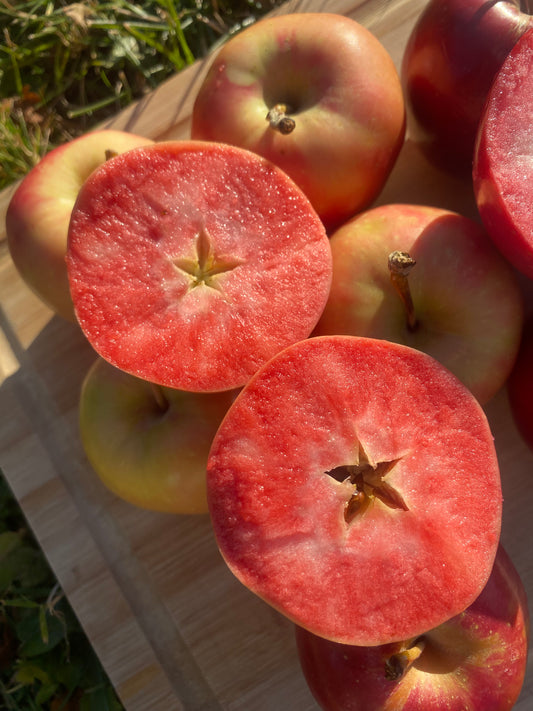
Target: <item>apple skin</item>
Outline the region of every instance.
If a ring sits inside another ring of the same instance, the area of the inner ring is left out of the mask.
[[[530,316],[524,326],[521,345],[516,362],[507,382],[507,389],[512,416],[519,432],[529,447],[533,452],[533,316]]]
[[[135,147],[152,143],[150,139],[123,131],[111,130],[99,130],[84,135],[52,150],[23,178],[9,203],[6,215],[6,231],[10,253],[14,263],[24,281],[49,308],[69,321],[76,321],[70,295],[65,260],[68,228],[71,212],[82,184],[94,169],[106,160],[106,150],[121,153]]]
[[[263,19],[232,38],[219,50],[198,92],[193,109],[191,135],[195,139],[222,141],[246,148],[264,156],[282,168],[304,191],[328,229],[370,204],[382,188],[394,164],[405,137],[405,107],[399,75],[386,49],[368,30],[350,18],[331,13],[298,13]],[[289,113],[297,125],[291,133],[283,135],[270,127],[266,119],[267,113],[278,103],[286,104],[294,110]]]
[[[290,620],[323,637],[350,644],[376,645],[417,636],[464,610],[478,596],[490,575],[500,536],[501,512],[501,483],[493,436],[481,406],[453,374],[426,353],[387,341],[339,335],[307,338],[277,354],[252,377],[230,407],[213,441],[207,465],[207,493],[212,525],[221,554],[238,580]]]
[[[533,84],[531,69],[533,61],[533,26],[518,41],[507,57],[496,77],[489,93],[479,125],[475,148],[472,174],[475,198],[479,213],[488,233],[499,250],[520,273],[533,280],[533,224],[530,207],[533,199],[533,190],[531,182],[531,154],[533,150],[533,141],[531,137],[531,111]]]
[[[79,408],[79,426],[83,447],[90,464],[105,486],[120,498],[141,508],[176,514],[201,514],[207,512],[206,487],[206,467],[208,452],[217,429],[238,391],[225,391],[221,393],[191,393],[158,386],[121,371],[99,357],[87,372],[82,387]]]
[[[495,248],[482,226],[469,218],[448,210],[429,206],[401,204],[387,204],[366,211],[354,217],[333,233],[330,238],[333,262],[332,287],[325,307],[313,335],[344,334],[390,340],[427,352],[453,372],[484,405],[503,386],[514,364],[520,341],[524,315],[523,296],[513,270]],[[394,250],[406,251],[417,261],[408,278],[418,324],[414,332],[407,327],[405,309],[391,282],[387,256]]]
[[[470,178],[476,131],[487,95],[494,77],[509,52],[522,34],[533,25],[533,18],[521,10],[519,0],[430,0],[422,12],[409,37],[402,60],[401,76],[405,94],[409,131],[432,163],[443,169]]]
[[[335,643],[316,636],[298,626],[295,630],[299,661],[309,687],[322,711],[427,711],[432,708],[453,711],[510,711],[520,695],[526,671],[530,625],[527,596],[523,583],[509,556],[500,544],[491,577],[477,599],[463,612],[421,636],[425,645],[421,654],[398,680],[385,678],[386,661],[410,644],[394,643],[373,647],[357,647]]]

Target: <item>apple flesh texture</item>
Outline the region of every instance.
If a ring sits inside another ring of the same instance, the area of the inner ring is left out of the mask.
[[[518,39],[533,23],[532,17],[520,10],[520,3],[516,0],[430,0],[422,12],[409,37],[403,56],[401,75],[409,118],[409,129],[431,162],[443,169],[470,177],[476,132],[486,98],[495,74]]]
[[[475,153],[473,171],[474,194],[480,215],[489,234],[498,248],[514,267],[529,278],[533,278],[533,220],[531,214],[531,205],[533,201],[533,138],[531,128],[531,114],[533,106],[533,28],[522,36],[506,59],[493,84],[480,122]]]
[[[463,612],[424,634],[416,641],[424,643],[423,651],[403,676],[395,680],[387,679],[385,672],[388,661],[395,655],[411,645],[413,640],[370,647],[359,647],[340,644],[318,637],[299,627],[295,630],[300,664],[309,687],[323,711],[427,711],[433,708],[454,711],[510,711],[518,698],[525,678],[529,635],[529,614],[525,589],[519,574],[504,549],[500,545],[490,578],[477,599]]]
[[[135,147],[152,143],[150,139],[118,130],[100,130],[85,135],[52,150],[25,176],[10,201],[6,215],[6,230],[10,254],[18,271],[25,282],[48,307],[67,320],[75,321],[65,262],[68,228],[71,212],[82,184],[95,168],[106,160],[106,150],[121,153]]]
[[[371,203],[381,190],[396,160],[405,137],[405,106],[399,76],[391,58],[379,41],[365,28],[350,18],[328,13],[304,13],[285,15],[260,21],[231,39],[217,54],[198,92],[193,109],[191,134],[193,138],[227,142],[253,151],[273,161],[295,180],[309,198],[328,230]],[[285,136],[269,126],[265,116],[279,103],[287,105],[297,127]]]
[[[67,260],[71,291],[79,323],[95,350],[116,367],[161,385],[189,391],[217,391],[241,387],[260,366],[282,348],[309,335],[323,310],[331,284],[331,252],[324,226],[300,189],[275,165],[252,153],[233,146],[207,142],[172,141],[130,151],[103,164],[84,184],[71,216]]]
[[[515,364],[507,382],[508,395],[512,415],[518,430],[529,447],[533,452],[533,316],[530,316],[524,326],[521,345]]]
[[[230,570],[248,588],[294,622],[323,637],[350,644],[374,645],[415,636],[459,613],[476,598],[489,577],[498,544],[501,519],[501,487],[493,440],[485,415],[476,399],[448,370],[424,353],[390,342],[346,336],[308,338],[278,354],[249,381],[230,408],[215,437],[208,460],[207,489],[209,509],[219,548]]]
[[[206,487],[206,468],[208,452],[217,429],[238,391],[226,391],[219,393],[191,393],[162,387],[137,378],[116,368],[99,357],[88,372],[83,382],[79,408],[80,433],[84,450],[93,469],[107,488],[124,500],[141,508],[176,514],[199,514],[207,512]]]
[[[438,208],[417,205],[389,204],[362,213],[346,223],[333,234],[330,241],[333,258],[333,276],[329,299],[315,330],[315,335],[342,334],[380,338],[404,344],[429,353],[454,373],[472,392],[483,405],[503,386],[513,366],[519,346],[523,321],[523,300],[516,276],[478,223],[456,213]],[[387,256],[394,250],[406,251],[417,261],[408,276],[417,323],[415,330],[408,328],[405,308],[390,279]]]

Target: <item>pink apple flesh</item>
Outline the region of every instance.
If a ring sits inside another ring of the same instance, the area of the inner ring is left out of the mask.
[[[490,91],[479,126],[474,160],[473,177],[476,202],[483,222],[497,247],[514,266],[528,277],[533,279],[533,222],[530,208],[533,201],[533,140],[531,116],[533,104],[533,74],[531,70],[533,63],[533,28],[522,36],[508,56],[497,75]]]
[[[412,637],[458,613],[476,598],[489,576],[498,543],[501,517],[501,496],[499,472],[491,433],[482,409],[470,392],[446,369],[425,353],[389,342],[346,336],[327,336],[308,339],[285,349],[264,366],[248,383],[229,410],[216,435],[208,461],[208,503],[219,548],[230,569],[243,584],[295,622],[321,636],[353,644],[375,644]]]
[[[388,204],[364,212],[347,222],[331,236],[333,263],[332,285],[327,304],[314,332],[318,335],[343,334],[387,339],[428,352],[454,373],[482,403],[487,402],[504,384],[514,364],[520,341],[523,318],[522,294],[512,269],[494,247],[489,237],[477,222],[448,210],[420,205]],[[388,255],[396,250],[405,251],[417,262],[407,276],[417,325],[410,329],[405,307],[391,280],[388,264]]]
[[[70,226],[67,259],[71,292],[80,325],[98,353],[119,368],[150,381],[184,390],[213,391],[241,387],[267,359],[289,344],[308,336],[322,312],[331,283],[331,252],[325,229],[305,196],[280,169],[251,152],[218,143],[173,141],[131,151],[107,162],[84,184],[74,209]]]
[[[433,709],[456,711],[510,711],[519,697],[526,671],[529,637],[529,617],[527,597],[522,580],[505,550],[500,545],[490,578],[479,596],[468,608],[444,623],[415,639],[371,647],[362,647],[340,644],[323,639],[297,626],[295,631],[301,667],[310,689],[323,711],[426,711]]]

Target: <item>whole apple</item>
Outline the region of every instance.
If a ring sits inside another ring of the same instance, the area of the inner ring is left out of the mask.
[[[244,147],[268,158],[289,174],[309,198],[328,229],[365,207],[378,195],[395,162],[405,136],[405,108],[400,79],[391,57],[374,35],[356,21],[341,15],[326,13],[296,13],[265,19],[251,26],[231,39],[219,50],[197,95],[193,109],[191,130],[193,138],[220,141]]]
[[[470,177],[476,132],[485,100],[494,77],[505,58],[523,32],[533,25],[533,20],[527,9],[527,3],[511,0],[430,0],[422,12],[410,35],[404,53],[401,72],[409,118],[409,130],[432,162],[442,168]]]
[[[298,626],[295,631],[301,668],[311,691],[323,711],[428,711],[432,710],[461,711],[510,711],[520,694],[526,671],[529,636],[529,615],[525,587],[515,567],[504,549],[500,545],[490,578],[478,598],[463,612],[414,639],[372,647],[359,647],[339,644],[316,636]]]
[[[70,220],[66,260],[71,293],[79,325],[98,354],[120,369],[159,385],[200,392],[240,388],[259,367],[283,347],[309,336],[324,308],[331,282],[331,250],[325,228],[305,195],[281,169],[251,151],[221,143],[183,140],[157,143],[134,149],[109,160],[92,173],[81,188]]]
[[[507,382],[508,396],[512,415],[515,423],[524,440],[533,452],[533,316],[528,318],[524,326],[521,345],[516,362]]]
[[[350,644],[372,645],[413,638],[464,610],[478,596],[490,575],[499,539],[502,503],[498,463],[488,422],[478,402],[453,374],[426,353],[387,341],[347,336],[322,336],[303,340],[278,353],[253,376],[231,405],[213,441],[207,465],[207,497],[213,528],[224,561],[242,584],[294,622],[320,636]]]
[[[315,335],[344,334],[385,339],[401,343],[429,353],[454,373],[471,391],[483,405],[503,386],[514,364],[520,341],[523,321],[523,299],[516,275],[494,246],[482,226],[477,222],[451,211],[429,206],[402,204],[388,204],[359,213],[332,234],[330,240],[333,259],[333,274],[330,294],[322,315],[314,331]],[[412,261],[407,275],[396,275],[388,258],[396,253],[407,254]],[[404,302],[405,291],[410,301]]]
[[[162,387],[137,378],[116,368],[99,357],[88,372],[82,386],[79,408],[79,421],[82,444],[90,464],[105,486],[122,499],[141,508],[176,514],[198,514],[207,512],[206,487],[206,468],[208,452],[217,429],[238,391],[226,391],[219,393],[191,393]]]
[[[6,230],[10,254],[17,269],[27,285],[56,313],[68,320],[75,321],[65,262],[68,227],[72,209],[80,189],[86,178],[110,155],[121,153],[135,147],[152,143],[150,139],[123,131],[111,130],[98,130],[66,143],[52,150],[25,176],[12,197],[6,215]]]
[[[477,136],[472,174],[475,198],[481,218],[490,236],[500,251],[518,271],[533,279],[533,221],[531,213],[531,205],[533,201],[533,172],[531,166],[531,157],[533,150],[533,139],[531,129],[531,117],[533,106],[533,27],[528,32],[524,33],[506,59],[495,79],[488,96],[481,119]]]

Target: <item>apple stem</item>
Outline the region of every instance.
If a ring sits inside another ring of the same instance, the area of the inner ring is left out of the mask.
[[[405,307],[407,319],[407,326],[410,331],[415,331],[418,324],[415,312],[408,280],[408,275],[412,268],[417,263],[407,252],[399,251],[393,251],[389,256],[388,263],[391,281],[393,285],[400,297]]]
[[[397,681],[402,678],[413,664],[421,655],[425,647],[425,643],[423,639],[418,639],[411,646],[392,655],[385,661],[385,678],[392,681]]]
[[[114,157],[118,156],[118,152],[112,149],[106,149],[105,152],[105,159],[106,161],[109,160]]]
[[[289,110],[286,104],[282,104],[280,103],[271,108],[267,114],[266,119],[269,123],[270,127],[276,130],[281,134],[286,135],[292,132],[296,125],[295,121],[287,115]]]
[[[169,403],[165,395],[161,386],[155,383],[150,383],[152,390],[153,395],[157,405],[161,412],[166,412],[169,407]]]

